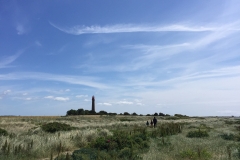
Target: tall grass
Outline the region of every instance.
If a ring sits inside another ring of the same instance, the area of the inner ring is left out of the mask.
[[[233,159],[231,160],[238,159],[240,154],[239,143],[236,139],[232,140],[226,140],[220,135],[239,135],[239,131],[237,127],[238,121],[231,119],[230,120],[223,118],[199,118],[199,117],[184,119],[174,118],[172,119],[158,118],[157,128],[152,128],[145,125],[147,120],[154,117],[144,116],[78,116],[64,117],[54,116],[22,117],[19,116],[15,117],[0,117],[0,127],[8,132],[8,135],[0,135],[0,159],[13,160],[30,159],[53,159],[61,155],[71,157],[73,151],[90,146],[98,137],[108,137],[113,135],[115,130],[123,131],[133,135],[139,132],[142,127],[146,129],[147,134],[149,138],[149,147],[148,151],[141,153],[137,155],[143,159],[150,159],[155,160],[164,159],[191,159],[191,155],[196,159]],[[50,133],[44,132],[41,128],[42,125],[51,122],[65,123],[77,129],[69,131],[61,131],[54,133]],[[187,135],[190,131],[195,131],[199,129],[209,133],[209,136],[204,138],[188,138]],[[128,149],[123,149],[121,153],[130,153]],[[141,141],[141,139],[136,139],[136,141]]]

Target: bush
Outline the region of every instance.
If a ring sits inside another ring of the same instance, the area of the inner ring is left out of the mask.
[[[0,127],[0,136],[7,136],[8,134],[8,133],[5,129],[1,129]]]
[[[238,131],[240,131],[240,126],[235,126]]]
[[[180,153],[181,158],[183,158],[196,159],[197,157],[197,153],[190,149],[186,150],[185,150],[181,152]]]
[[[203,131],[199,130],[197,131],[192,131],[188,132],[187,137],[190,138],[198,138],[207,137],[210,135],[206,132],[208,131]]]
[[[232,134],[224,134],[220,135],[222,139],[227,140],[235,140],[235,135],[231,133]]]
[[[199,148],[195,151],[191,149],[185,150],[181,152],[180,153],[180,157],[186,159],[202,159],[206,160],[211,158],[212,157],[211,154],[204,149],[201,149]]]
[[[70,125],[62,123],[56,122],[51,122],[53,123],[48,123],[41,126],[42,130],[46,132],[54,133],[58,131],[68,131],[73,129]]]
[[[119,156],[120,158],[124,158],[129,159],[132,157],[132,152],[130,148],[125,147],[125,149],[124,147],[121,151],[120,149]]]
[[[73,160],[87,160],[85,159],[96,160],[97,158],[97,151],[93,149],[89,148],[81,148],[83,149],[75,150],[72,155]]]

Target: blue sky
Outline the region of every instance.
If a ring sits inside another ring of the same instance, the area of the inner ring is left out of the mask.
[[[135,0],[107,1],[58,1],[54,0],[50,1],[12,0],[7,1],[1,0],[0,5],[0,115],[65,115],[67,110],[81,108],[91,110],[91,96],[95,95],[97,111],[103,110],[110,112],[122,113],[126,111],[130,113],[146,114],[160,112],[172,115],[176,113],[194,116],[226,116],[231,115],[240,116],[240,2],[236,0],[218,0],[200,1],[184,0],[180,2],[171,0],[147,1]]]

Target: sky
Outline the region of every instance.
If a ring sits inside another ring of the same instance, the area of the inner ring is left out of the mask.
[[[240,116],[240,4],[239,0],[212,0],[202,1],[183,0],[179,1],[173,0],[146,1],[140,0],[125,0],[117,1],[107,0],[101,1],[97,0],[81,1],[74,0],[70,1],[16,0],[0,0],[0,115],[44,116],[53,115],[65,115],[68,110],[82,108],[86,110],[91,110],[91,100],[93,95],[95,96],[96,112],[103,110],[109,112],[121,113],[125,112],[143,114],[163,113],[172,115],[181,114],[192,116]]]

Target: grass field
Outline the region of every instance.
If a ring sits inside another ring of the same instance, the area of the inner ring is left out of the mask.
[[[0,117],[0,128],[6,130],[9,135],[0,135],[0,159],[28,159],[26,160],[35,159],[47,160],[50,159],[73,159],[72,155],[73,151],[83,148],[90,151],[93,146],[97,150],[95,154],[102,154],[94,159],[107,159],[109,153],[115,159],[133,159],[156,160],[202,159],[220,160],[233,159],[240,159],[240,121],[234,118],[214,117],[205,118],[201,117],[186,117],[182,118],[174,117],[157,117],[158,121],[157,128],[152,128],[145,125],[153,116],[98,116],[86,116],[70,116],[66,117],[52,116],[48,116],[24,117],[20,116],[12,117]],[[73,129],[69,131],[60,131],[53,133],[49,133],[42,130],[41,126],[51,122],[57,122],[70,125]],[[106,146],[99,146],[101,137],[117,142],[115,135],[124,136],[120,134],[126,134],[130,140],[131,144],[124,148],[116,150],[118,143],[100,144]],[[146,138],[143,144],[142,139],[134,139],[134,136],[145,135]],[[171,128],[172,124],[177,124],[177,128],[177,132],[171,132]],[[166,132],[162,133],[164,126]],[[84,159],[89,159],[87,155]],[[204,137],[202,133],[206,134]],[[101,150],[105,147],[105,150]]]

